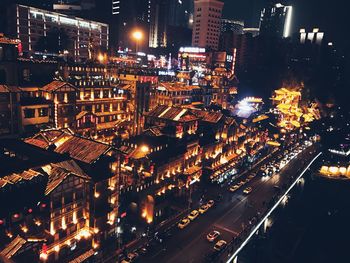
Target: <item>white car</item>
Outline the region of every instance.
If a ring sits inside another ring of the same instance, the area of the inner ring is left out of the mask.
[[[193,210],[188,216],[188,218],[192,221],[196,219],[198,217],[199,213],[197,210]]]
[[[209,208],[213,206],[215,202],[213,201],[215,200],[209,200],[207,203],[207,204],[209,207]]]
[[[227,244],[228,243],[224,240],[220,240],[215,244],[214,249],[214,250],[219,251],[223,250],[226,246]]]
[[[207,240],[210,242],[216,241],[214,240],[216,239],[220,236],[220,232],[216,231],[213,231],[208,234],[207,235]]]

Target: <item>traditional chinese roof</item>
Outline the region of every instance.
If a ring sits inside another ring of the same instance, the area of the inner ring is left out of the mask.
[[[76,116],[76,120],[78,120],[85,116],[85,115],[89,114],[89,113],[90,112],[84,111],[79,112]],[[91,114],[92,114],[94,113],[90,113]]]
[[[18,235],[18,236],[11,241],[0,253],[0,255],[6,258],[7,259],[9,259],[18,252],[27,241]]]
[[[155,136],[157,137],[163,135],[163,134],[160,129],[159,127],[152,127],[150,128],[146,130],[145,130],[143,134],[150,136]]]
[[[89,176],[85,174],[81,168],[72,160],[67,161],[61,162],[56,164],[52,163],[48,165],[42,167],[42,168],[48,175],[48,182],[46,186],[45,193],[46,196],[50,193],[66,179],[69,175],[73,175],[89,180],[90,178]]]
[[[112,129],[116,128],[120,124],[124,122],[124,120],[119,120],[115,121],[102,123],[98,123],[97,126],[97,130]]]
[[[178,107],[171,107],[163,105],[160,105],[151,111],[145,114],[146,116],[153,117],[170,120],[172,121],[187,122],[193,121],[198,119],[189,109]]]
[[[183,83],[179,82],[164,82],[159,84],[158,89],[164,89],[170,92],[179,91],[191,91],[196,89],[200,89],[200,87],[199,86],[187,85]]]
[[[41,131],[32,137],[31,138],[27,138],[23,141],[26,143],[36,146],[40,148],[46,149],[51,145],[53,145],[59,142],[61,143],[62,140],[68,137],[68,138],[74,135],[67,129],[50,129],[48,130]]]
[[[68,86],[74,89],[76,89],[76,87],[71,84],[67,82],[65,82],[54,80],[56,81],[53,81],[41,88],[41,90],[49,92],[57,91],[56,90],[65,86]]]
[[[19,87],[5,85],[0,85],[0,93],[18,92],[22,91],[18,88]]]
[[[37,134],[31,138],[25,139],[25,142],[36,146],[41,148],[48,149],[50,145],[55,145],[54,152],[61,154],[68,154],[72,158],[79,161],[90,164],[94,162],[100,158],[104,154],[111,149],[109,145],[105,144],[85,138],[79,137],[72,134],[69,130],[63,129],[52,129],[43,131]]]
[[[220,121],[224,115],[220,112],[212,112],[200,110],[197,110],[193,109],[192,112],[203,121],[206,122],[212,123],[216,123]]]
[[[73,260],[69,261],[69,263],[80,263],[85,261],[89,258],[94,255],[95,251],[92,249],[90,249]]]
[[[72,136],[67,140],[56,148],[54,151],[58,153],[63,154],[68,153],[71,158],[87,163],[93,163],[109,150],[110,150],[110,146],[105,144],[94,141],[88,139]]]
[[[27,169],[29,170],[25,170],[18,173],[12,173],[1,178],[0,179],[0,188],[2,188],[6,186],[7,185],[12,185],[22,181],[29,181],[38,176],[44,176],[41,173],[32,169]]]

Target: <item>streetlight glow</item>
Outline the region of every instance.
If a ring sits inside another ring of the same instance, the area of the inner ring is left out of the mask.
[[[142,40],[143,36],[143,33],[142,32],[137,30],[138,31],[134,31],[132,34],[132,36],[135,40],[139,41]]]

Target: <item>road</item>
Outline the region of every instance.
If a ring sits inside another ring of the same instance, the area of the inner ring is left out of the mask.
[[[234,193],[230,193],[225,187],[220,190],[224,197],[220,203],[217,203],[204,214],[199,217],[183,230],[175,229],[172,231],[172,235],[160,244],[155,246],[147,255],[140,258],[140,262],[157,262],[161,263],[165,262],[174,263],[195,263],[204,261],[205,254],[211,251],[214,244],[210,243],[206,240],[206,234],[212,230],[218,230],[221,234],[221,239],[228,241],[232,240],[245,226],[249,224],[250,219],[256,215],[260,211],[264,210],[265,203],[268,203],[276,193],[276,185],[283,189],[290,181],[290,178],[296,176],[298,171],[303,168],[302,163],[312,158],[315,154],[308,148],[291,161],[279,174],[276,174],[266,181],[257,176]],[[248,195],[243,194],[243,189],[248,186],[251,186],[254,190]],[[252,171],[260,169],[260,165]]]

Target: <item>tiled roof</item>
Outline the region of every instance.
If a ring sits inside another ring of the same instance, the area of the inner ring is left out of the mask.
[[[200,110],[194,109],[192,109],[192,113],[193,113],[199,118],[203,121],[212,123],[216,123],[222,119],[223,115],[221,112],[212,112]]]
[[[76,89],[76,87],[75,87],[69,83],[60,81],[55,81],[57,80],[53,81],[41,88],[41,90],[48,91],[46,92],[51,92],[56,90],[66,85],[70,86],[72,88]]]
[[[164,82],[159,84],[159,87],[164,88],[166,90],[171,92],[176,91],[191,91],[195,89],[200,89],[200,87],[198,86],[193,86],[187,85],[183,83],[175,82]]]
[[[84,111],[82,111],[80,112],[76,115],[76,120],[80,119],[84,116],[90,112]]]
[[[27,169],[29,170],[25,170],[20,173],[13,173],[9,175],[3,176],[5,177],[0,178],[0,188],[2,188],[9,184],[15,184],[23,180],[28,181],[32,180],[35,177],[39,176],[43,176],[43,174],[32,169]]]
[[[197,119],[197,117],[193,115],[189,109],[178,107],[170,107],[162,105],[159,105],[154,109],[146,114],[146,116],[153,117],[175,121],[185,122],[192,121]]]
[[[18,87],[5,85],[0,85],[0,93],[16,92],[20,92],[21,91]]]
[[[18,252],[26,242],[26,240],[21,237],[19,235],[11,241],[0,253],[0,255],[6,258],[7,259],[9,259]]]
[[[69,130],[63,129],[54,129],[42,131],[31,138],[25,139],[25,142],[36,146],[41,148],[48,149],[49,146],[54,145],[57,147],[53,151],[60,154],[67,154],[73,159],[83,162],[88,163],[92,163],[98,159],[102,155],[110,149],[110,146],[105,144],[101,143],[85,138],[74,136]]]
[[[85,179],[90,179],[73,160],[72,160],[54,164],[52,163],[48,165],[42,167],[42,168],[48,175],[48,182],[46,186],[45,193],[46,196],[50,193],[65,180],[68,176],[73,174],[74,175],[81,177]]]
[[[51,145],[54,144],[64,137],[70,137],[72,136],[71,132],[65,129],[52,129],[48,130],[45,130],[38,133],[32,137],[30,138],[25,138],[24,142],[41,148],[46,149]]]
[[[93,141],[88,139],[73,136],[67,140],[56,148],[54,151],[61,154],[68,153],[71,158],[87,163],[92,163],[98,159],[102,155],[107,152],[110,148],[110,146],[105,144]]]

